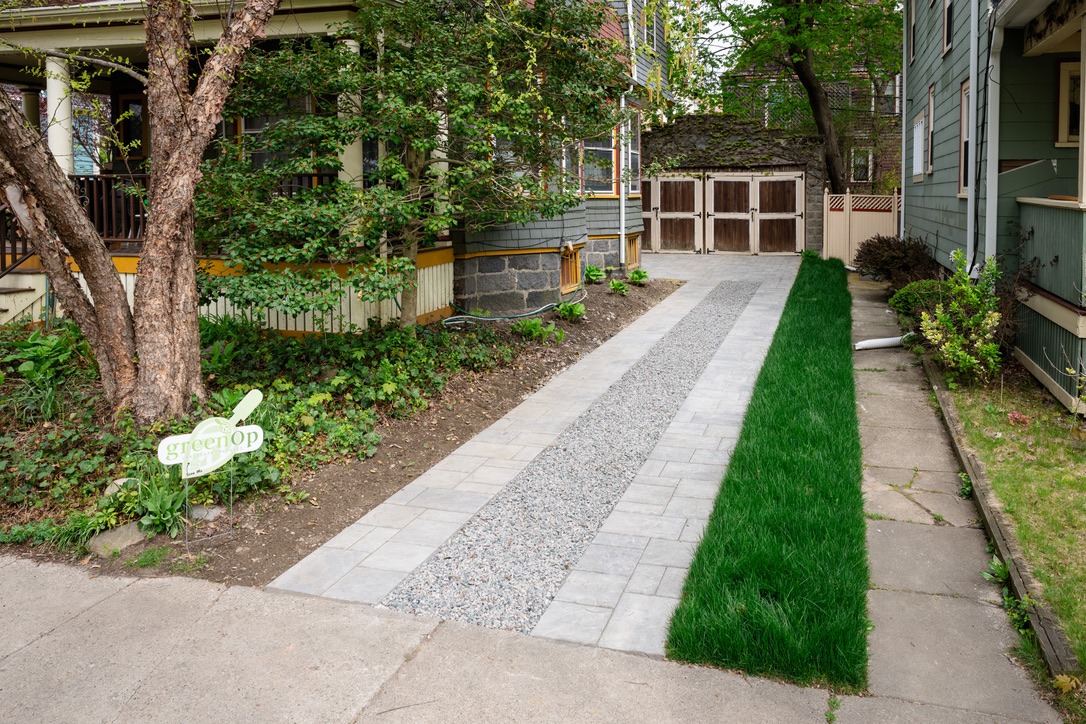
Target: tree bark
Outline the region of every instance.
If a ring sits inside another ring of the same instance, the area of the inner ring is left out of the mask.
[[[823,149],[826,173],[833,194],[845,193],[846,187],[846,172],[842,153],[833,118],[829,97],[814,70],[812,50],[792,47],[791,66],[807,95],[817,128],[823,137]]]
[[[149,216],[135,293],[135,326],[139,364],[139,385],[133,401],[134,417],[142,423],[187,412],[193,398],[205,398],[200,359],[193,203],[203,152],[212,139],[227,95],[234,82],[246,49],[262,31],[278,3],[274,0],[250,0],[221,37],[198,80],[195,91],[190,91],[189,76],[193,12],[185,0],[148,0],[147,5],[148,88],[147,96],[150,119],[151,175],[148,188]]]
[[[38,133],[30,129],[10,98],[5,95],[0,102],[0,194],[17,215],[34,251],[39,257],[63,309],[81,329],[96,357],[105,394],[115,411],[128,404],[135,389],[137,374],[133,319],[120,278],[104,243],[82,207],[69,180],[50,155]],[[86,295],[68,265],[69,254],[78,266],[91,292],[91,299]]]

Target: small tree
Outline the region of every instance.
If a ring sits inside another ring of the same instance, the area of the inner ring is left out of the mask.
[[[682,31],[675,36],[689,39],[685,54],[699,58],[701,71],[678,76],[674,80],[681,93],[702,107],[749,114],[742,97],[758,99],[760,109],[777,104],[781,112],[794,110],[797,98],[782,90],[781,71],[801,86],[811,120],[824,141],[824,163],[833,193],[844,193],[849,170],[843,152],[841,118],[835,111],[828,88],[837,81],[854,85],[860,72],[873,89],[893,79],[900,70],[901,44],[901,18],[898,0],[761,0],[753,3],[742,0],[711,0],[699,3],[674,0],[675,14]]]
[[[80,328],[94,351],[106,396],[115,411],[130,407],[137,421],[145,422],[186,412],[194,398],[205,394],[201,375],[196,293],[193,202],[202,154],[213,137],[225,101],[247,48],[261,34],[278,0],[249,0],[235,11],[196,77],[192,78],[194,12],[187,0],[146,0],[147,76],[120,62],[60,54],[73,60],[118,70],[146,83],[148,110],[153,120],[150,133],[149,215],[135,292],[135,311],[130,310],[125,292],[106,246],[85,213],[68,180],[50,154],[37,129],[31,129],[8,94],[0,98],[0,195],[17,215],[65,311]],[[69,255],[78,265],[91,294],[86,295],[68,266]]]
[[[582,201],[576,174],[578,139],[609,134],[622,119],[617,100],[626,83],[621,44],[600,32],[612,11],[602,2],[549,0],[501,5],[464,0],[422,0],[400,4],[362,0],[356,22],[337,30],[337,43],[313,39],[251,54],[227,112],[235,115],[276,117],[259,135],[223,138],[208,166],[198,205],[202,241],[245,274],[209,279],[209,294],[223,293],[235,303],[265,305],[295,314],[304,309],[330,310],[335,304],[336,272],[312,264],[322,260],[345,263],[347,279],[372,300],[402,294],[402,324],[415,323],[414,264],[418,250],[454,228],[470,232],[498,224],[554,217]],[[342,169],[342,149],[360,141],[383,152],[363,177],[294,190],[290,199],[284,198],[283,179]],[[303,267],[286,275],[269,263],[281,262]]]

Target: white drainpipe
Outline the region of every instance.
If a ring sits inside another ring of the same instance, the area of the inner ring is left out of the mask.
[[[903,36],[905,40],[902,45],[901,87],[899,96],[902,134],[901,140],[900,189],[899,233],[903,238],[907,234],[905,219],[906,182],[911,176],[911,157],[907,157],[907,134],[911,133],[911,127],[907,122],[908,112],[907,76],[909,61],[909,34],[907,12],[903,12]]]
[[[624,177],[626,165],[627,132],[628,124],[623,122],[619,136],[619,174],[618,174],[620,190],[619,198],[620,202],[619,215],[619,257],[620,267],[624,270],[626,263],[626,250],[625,246],[626,236],[626,215],[627,183]],[[624,112],[626,108],[626,97],[624,93],[620,99],[620,111]]]
[[[985,176],[986,180],[984,254],[986,259],[994,258],[997,250],[999,183],[998,179],[1000,122],[1001,51],[1004,38],[1004,29],[997,25],[993,30],[991,41],[990,62],[986,99],[987,111],[986,163]]]

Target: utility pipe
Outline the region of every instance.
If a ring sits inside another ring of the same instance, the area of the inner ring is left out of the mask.
[[[986,259],[994,258],[997,250],[999,184],[998,180],[1000,112],[1001,53],[1004,37],[1004,30],[1002,26],[997,25],[992,29],[986,98],[986,112],[988,120],[986,129],[985,214],[984,255]]]
[[[968,166],[963,168],[961,172],[966,174],[967,214],[966,238],[971,246],[970,269],[976,269],[979,265],[976,257],[979,249],[977,242],[976,215],[977,202],[976,189],[976,175],[973,171],[977,163],[976,154],[977,124],[977,100],[979,84],[978,75],[978,58],[979,0],[970,0],[969,85],[969,93],[967,117],[970,139]]]

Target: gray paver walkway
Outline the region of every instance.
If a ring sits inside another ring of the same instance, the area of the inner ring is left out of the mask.
[[[708,370],[644,470],[573,571],[551,609],[552,640],[388,611],[331,599],[363,600],[395,585],[424,550],[433,549],[471,517],[484,489],[461,485],[492,486],[547,444],[539,435],[560,433],[570,410],[551,415],[532,398],[488,438],[422,476],[428,481],[337,536],[290,579],[296,589],[324,595],[289,595],[184,578],[144,579],[93,577],[93,570],[0,557],[0,721],[100,722],[153,721],[447,722],[452,721],[661,721],[824,722],[831,693],[606,649],[657,650],[661,627],[671,613],[700,524],[723,476],[698,454],[727,452],[742,419],[734,398],[703,402],[718,385],[741,389],[754,378],[713,378],[737,372],[725,363]],[[1005,654],[1015,638],[992,591],[979,577],[986,556],[968,503],[957,498],[957,471],[946,459],[922,378],[904,350],[857,353],[858,402],[865,456],[874,459],[891,447],[906,467],[867,466],[864,473],[872,575],[869,697],[842,696],[837,722],[1055,722],[1059,719]],[[793,259],[650,257],[650,271],[696,278],[674,304],[691,309],[698,275],[731,266],[738,275],[784,267]],[[895,330],[882,302],[859,288],[854,309],[856,338],[889,336]],[[759,358],[759,329],[748,334],[741,347],[754,369]],[[658,314],[634,332],[650,338],[667,330]],[[521,415],[534,415],[533,434],[516,429]],[[762,301],[787,289],[785,274]],[[382,550],[368,567],[357,563]]]
[[[652,277],[689,280],[678,291],[585,358],[562,373],[526,401],[274,581],[273,588],[377,605],[500,491],[723,280],[757,281],[759,289],[716,351],[677,414],[531,633],[538,636],[662,656],[666,629],[736,439],[749,397],[798,267],[797,257],[649,256],[644,264]]]

